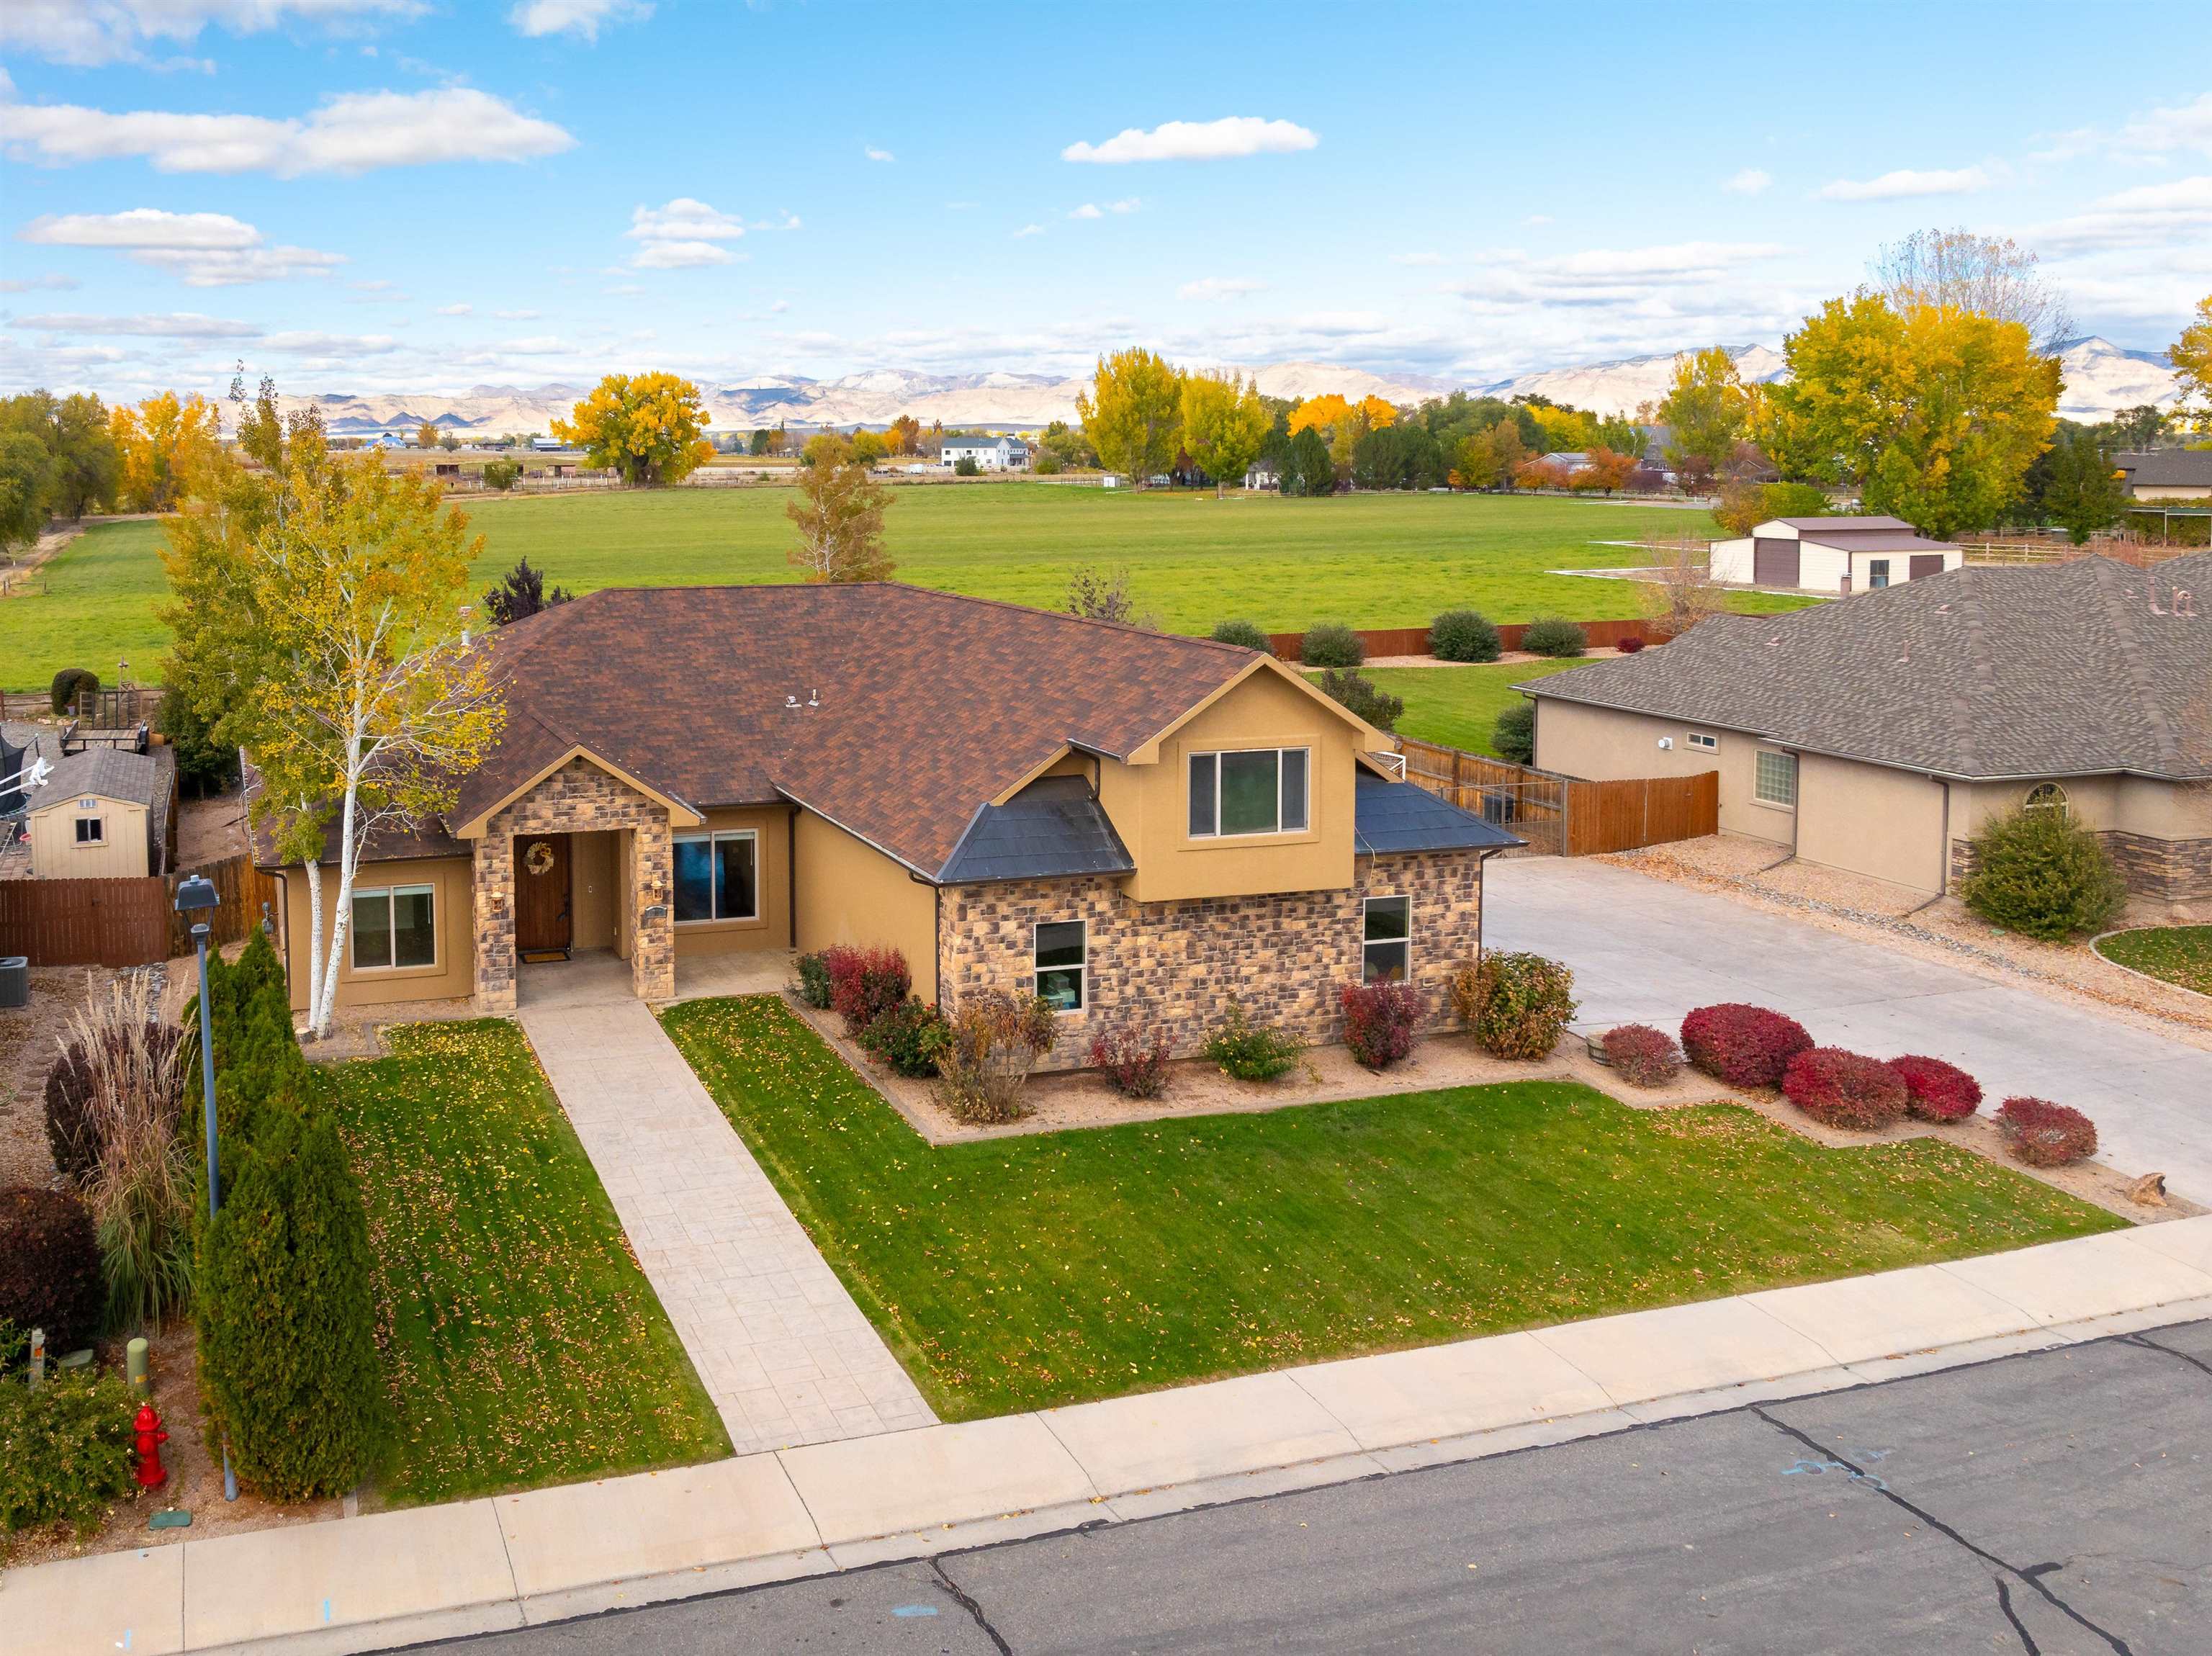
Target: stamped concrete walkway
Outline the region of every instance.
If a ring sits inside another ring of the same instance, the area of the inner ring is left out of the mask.
[[[936,1417],[644,1004],[627,998],[612,1004],[527,1007],[519,1016],[625,1228],[635,1253],[741,1454],[933,1425]]]

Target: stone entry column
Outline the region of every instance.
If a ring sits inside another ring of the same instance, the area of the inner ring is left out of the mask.
[[[635,993],[644,1001],[665,1001],[675,995],[674,923],[672,907],[672,835],[665,817],[638,825],[634,836],[633,877],[636,919],[631,953]]]
[[[473,864],[474,990],[482,1010],[494,1014],[513,1011],[517,1004],[514,895],[513,835],[495,828],[475,843]]]

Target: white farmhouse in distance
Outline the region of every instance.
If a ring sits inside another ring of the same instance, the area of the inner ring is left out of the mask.
[[[963,458],[972,458],[981,470],[1012,470],[1027,469],[1031,461],[1031,447],[1021,439],[1005,435],[984,437],[948,435],[942,440],[940,456],[943,464],[952,466]]]
[[[1960,567],[1965,554],[1960,546],[1924,539],[1910,524],[1892,516],[1863,515],[1779,519],[1755,525],[1751,536],[1712,543],[1708,567],[1712,579],[1722,584],[1786,588],[1840,595],[1880,589]]]

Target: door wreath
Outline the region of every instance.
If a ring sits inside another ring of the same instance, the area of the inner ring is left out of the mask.
[[[555,855],[549,841],[540,840],[534,843],[525,855],[525,867],[531,875],[542,877],[550,871],[555,864]]]

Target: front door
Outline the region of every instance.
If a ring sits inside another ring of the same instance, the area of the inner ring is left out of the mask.
[[[519,838],[515,844],[516,916],[516,948],[520,954],[568,950],[572,942],[570,836],[562,834]]]

